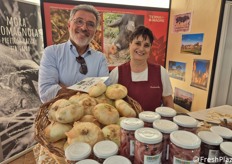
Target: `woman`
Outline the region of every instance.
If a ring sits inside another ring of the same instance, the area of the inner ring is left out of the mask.
[[[130,36],[129,41],[129,49],[131,61],[113,69],[110,74],[110,79],[112,84],[117,83],[121,84],[127,87],[128,91],[128,95],[137,101],[142,106],[143,110],[148,111],[154,111],[157,107],[161,106],[165,106],[169,107],[174,108],[174,105],[172,95],[172,88],[169,77],[166,70],[162,66],[154,64],[148,63],[148,59],[151,53],[151,49],[154,38],[151,30],[143,26],[138,26],[135,30]]]

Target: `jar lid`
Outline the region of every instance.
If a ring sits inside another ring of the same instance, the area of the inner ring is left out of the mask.
[[[163,137],[162,133],[155,129],[151,128],[147,128],[149,127],[145,128],[141,128],[136,130],[135,133],[135,138],[139,141],[143,143],[149,144],[153,144],[160,143],[162,141]]]
[[[216,133],[215,133],[208,131],[200,131],[198,134],[199,138],[200,136],[201,141],[209,145],[219,145],[223,142],[223,138],[219,135]]]
[[[82,160],[76,163],[77,164],[100,164],[100,163],[92,159],[85,159],[83,160]]]
[[[132,164],[130,160],[123,156],[119,155],[115,155],[113,156],[112,156],[106,159],[103,163],[104,164]]]
[[[157,109],[156,107],[156,112],[162,116],[167,117],[174,117],[176,115],[176,111],[173,109],[169,107],[158,107]]]
[[[147,122],[151,123],[156,120],[161,118],[161,117],[158,113],[151,111],[144,111],[140,113],[139,114],[139,118],[145,122]]]
[[[179,115],[174,117],[173,116],[173,121],[178,125],[184,127],[197,127],[198,123],[198,121],[194,118],[189,116],[183,115]]]
[[[171,142],[175,144],[175,145],[185,149],[196,149],[200,147],[201,141],[199,137],[193,133],[186,131],[182,130],[178,130],[176,131],[175,131],[170,134],[170,138]]]
[[[144,123],[141,119],[135,118],[127,118],[123,119],[120,123],[120,125],[123,129],[128,130],[134,131],[138,129],[139,128],[144,127]]]
[[[98,157],[98,158],[102,158],[105,159],[109,157],[109,156],[116,155],[118,152],[118,145],[112,141],[108,140],[105,140],[98,142],[94,145],[93,149],[94,155]]]
[[[91,147],[88,143],[80,142],[75,142],[71,144],[65,149],[65,156],[67,160],[75,161],[82,160],[89,157],[89,156],[91,152]]]
[[[223,138],[226,139],[232,139],[232,130],[231,130],[228,128],[220,126],[213,126],[210,128],[210,132],[211,131],[218,134],[219,135]]]
[[[161,132],[164,133],[168,133],[168,134],[174,131],[178,130],[178,128],[177,124],[169,120],[161,119],[159,120],[155,120],[153,123],[153,128],[157,129]]]
[[[220,145],[220,150],[225,154],[231,157],[232,157],[232,142],[222,142]]]

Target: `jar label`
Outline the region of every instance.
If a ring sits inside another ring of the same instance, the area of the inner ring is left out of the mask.
[[[135,144],[135,140],[130,140],[130,156],[134,156],[134,150]]]
[[[151,156],[147,155],[144,155],[144,164],[149,164],[160,163],[161,159],[161,157],[162,153],[159,154]]]
[[[174,156],[173,160],[173,164],[195,164],[195,162],[193,161],[185,160],[178,158]]]
[[[216,159],[219,155],[219,150],[209,150],[208,159],[210,164],[210,160],[211,161],[214,160],[216,156]],[[212,159],[212,160],[211,160],[211,159]]]
[[[166,153],[166,155],[165,159],[168,160],[169,158],[169,144],[167,144],[165,155]]]

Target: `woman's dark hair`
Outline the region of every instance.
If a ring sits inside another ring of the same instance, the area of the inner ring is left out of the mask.
[[[151,45],[153,43],[154,39],[154,37],[152,31],[148,28],[144,26],[138,26],[132,34],[130,35],[129,40],[130,44],[135,38],[137,38],[142,35],[143,39],[146,39],[148,37],[150,41]]]

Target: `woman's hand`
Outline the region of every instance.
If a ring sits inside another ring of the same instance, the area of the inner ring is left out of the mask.
[[[163,96],[162,98],[163,102],[163,106],[169,107],[174,109],[174,104],[172,95],[168,95],[170,96]]]

